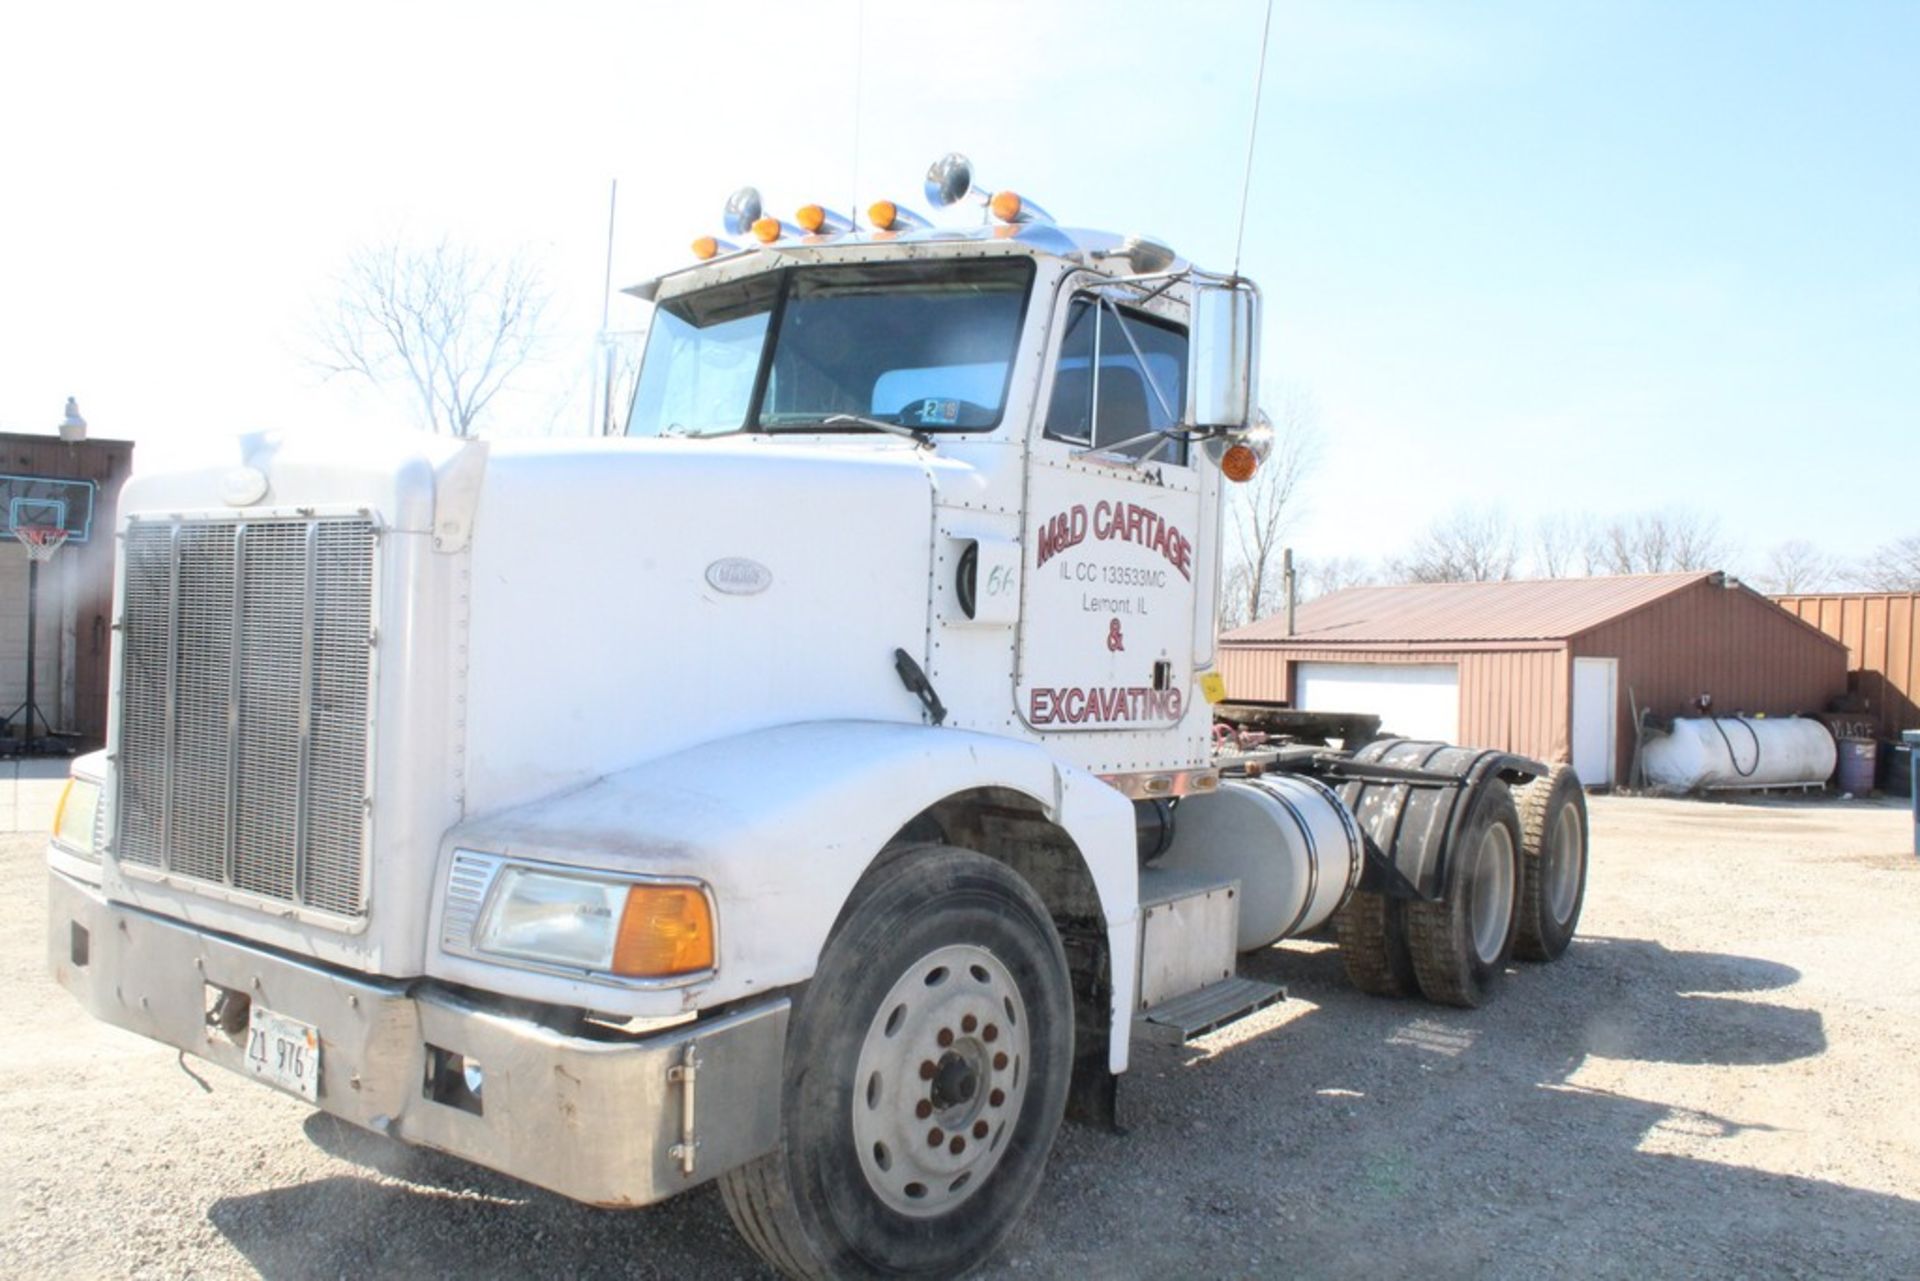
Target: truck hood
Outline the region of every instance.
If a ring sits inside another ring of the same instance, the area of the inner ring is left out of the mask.
[[[458,674],[455,733],[463,740],[464,811],[470,815],[529,800],[690,745],[777,724],[814,719],[920,720],[920,706],[894,674],[895,648],[926,659],[935,466],[952,468],[901,440],[830,444],[740,436],[718,440],[518,442],[492,446],[472,506],[468,570],[455,589],[452,664]]]

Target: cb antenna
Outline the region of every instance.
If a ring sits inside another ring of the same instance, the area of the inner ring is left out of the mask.
[[[1272,0],[1267,0],[1256,80],[1252,116],[1250,121],[1247,160],[1245,169],[1234,260],[1233,275],[1239,277],[1246,220],[1255,155],[1255,149],[1273,6]]]
[[[864,53],[865,0],[856,0],[856,57],[852,127],[853,154],[851,179],[853,188],[848,205],[849,215],[857,221],[859,214],[859,177],[861,114],[863,89]]]

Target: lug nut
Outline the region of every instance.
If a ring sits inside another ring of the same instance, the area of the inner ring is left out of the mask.
[[[989,1131],[988,1123],[984,1119],[976,1121],[972,1129],[973,1137],[977,1140],[985,1139]]]
[[[968,1014],[963,1018],[961,1026],[963,1032],[971,1034],[979,1024],[975,1016]]]
[[[989,1099],[990,1105],[997,1108],[1004,1105],[1006,1098],[1005,1092],[999,1088],[995,1088],[990,1092]]]
[[[919,1075],[922,1080],[929,1081],[933,1079],[937,1072],[937,1065],[932,1060],[925,1060],[920,1067]]]
[[[930,1116],[933,1110],[931,1102],[926,1099],[922,1099],[916,1105],[915,1111],[917,1119],[925,1119]]]
[[[1003,1052],[997,1052],[994,1056],[993,1061],[993,1065],[996,1070],[1003,1070],[1007,1067],[1009,1060],[1007,1055]]]
[[[952,1155],[959,1155],[964,1151],[967,1143],[963,1137],[956,1135],[951,1140],[949,1144],[949,1150]]]
[[[996,1041],[998,1036],[998,1032],[997,1025],[989,1024],[983,1029],[982,1036],[983,1040],[989,1043]]]
[[[954,1034],[951,1029],[946,1028],[942,1028],[938,1033],[936,1038],[938,1045],[942,1048],[950,1047],[954,1040]]]
[[[944,1140],[945,1136],[941,1128],[935,1127],[928,1132],[927,1140],[930,1147],[939,1147]]]

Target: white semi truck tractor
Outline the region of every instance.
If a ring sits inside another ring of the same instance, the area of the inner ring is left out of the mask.
[[[983,192],[962,156],[931,169],[926,194],[950,227],[881,200],[860,224],[812,205],[783,222],[744,189],[687,264],[633,289],[654,311],[623,437],[486,444],[420,436],[367,444],[253,435],[211,466],[137,475],[120,497],[109,743],[76,767],[50,852],[52,971],[92,1015],[260,1080],[347,1121],[599,1206],[642,1206],[716,1179],[736,1225],[771,1266],[792,1276],[950,1276],[987,1258],[1029,1205],[1064,1115],[1111,1123],[1134,1038],[1193,1038],[1281,999],[1280,989],[1236,975],[1237,954],[1329,928],[1362,989],[1474,1006],[1514,955],[1550,961],[1568,946],[1585,886],[1586,809],[1572,772],[1499,752],[1404,741],[1216,749],[1217,648],[1223,486],[1254,474],[1265,447],[1254,396],[1260,296],[1249,280],[1201,271],[1155,240],[1063,228],[1012,191]]]

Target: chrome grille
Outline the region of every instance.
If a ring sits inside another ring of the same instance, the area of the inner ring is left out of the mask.
[[[371,671],[374,526],[365,518],[318,518],[305,520],[133,521],[126,537],[117,858],[336,915],[359,916],[365,911],[367,737]]]

